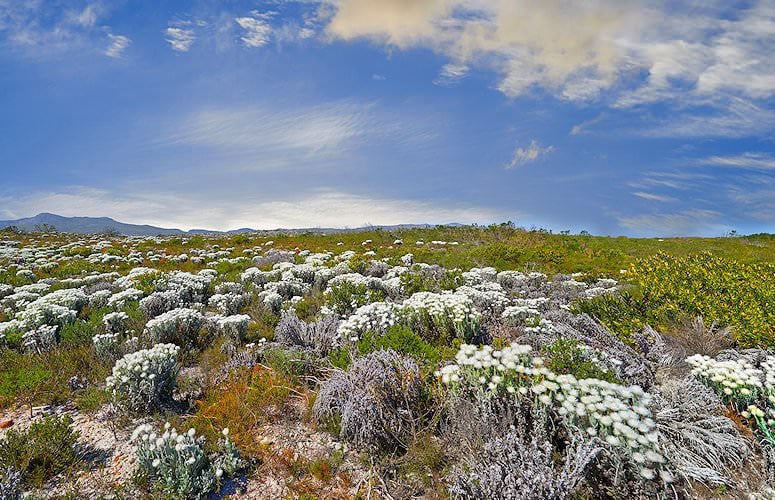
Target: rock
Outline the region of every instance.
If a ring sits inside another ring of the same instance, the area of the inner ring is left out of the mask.
[[[8,419],[6,420],[0,421],[0,429],[4,429],[9,428],[14,425],[14,420],[12,419]]]

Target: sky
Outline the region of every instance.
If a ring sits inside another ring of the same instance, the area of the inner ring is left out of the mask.
[[[0,0],[0,219],[14,219],[48,211],[67,216],[109,216],[121,221],[187,229],[338,227],[408,223],[514,223],[519,226],[630,236],[724,235],[775,231],[775,1],[507,0],[188,0]]]

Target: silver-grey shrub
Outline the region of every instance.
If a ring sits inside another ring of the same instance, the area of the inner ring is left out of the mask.
[[[179,293],[175,290],[168,290],[170,291],[156,292],[140,300],[139,305],[140,309],[147,319],[152,319],[164,313],[182,306],[182,301]]]
[[[196,344],[198,339],[198,334],[205,322],[205,318],[202,313],[194,309],[184,308],[179,308],[164,313],[159,316],[148,321],[145,328],[145,332],[154,343],[174,343],[185,348],[190,347]]]
[[[423,382],[418,364],[411,358],[403,356],[389,349],[377,351],[355,360],[347,372],[340,371],[323,383],[313,406],[313,414],[317,421],[323,423],[340,422],[340,437],[356,445],[371,448],[406,448],[407,444],[416,431],[422,416],[421,399]]]
[[[313,323],[306,323],[298,318],[294,310],[289,310],[284,312],[275,330],[275,340],[281,344],[291,346],[296,346],[311,350],[324,357],[333,348],[340,320],[332,316],[323,316]]]
[[[734,422],[720,414],[724,406],[717,395],[692,376],[683,379],[673,380],[661,386],[659,392],[655,393],[652,403],[655,418],[659,432],[662,450],[669,462],[683,479],[697,481],[711,487],[736,485],[731,478],[746,464],[751,454],[751,449],[747,440],[740,432]]]
[[[21,474],[10,466],[0,475],[0,499],[7,500],[20,500],[22,497],[20,486],[21,482]]]
[[[132,412],[144,413],[158,410],[162,403],[171,400],[177,377],[177,355],[180,348],[173,344],[158,344],[149,349],[144,349],[126,355],[117,361],[114,366],[111,375],[106,380],[106,388],[112,392],[114,399]]]
[[[566,449],[564,459],[559,467],[555,462],[553,445],[539,432],[532,432],[528,436],[514,430],[485,444],[484,457],[465,472],[459,469],[453,475],[453,481],[450,487],[450,493],[453,498],[490,499],[540,499],[563,500],[568,498],[577,490],[584,480],[586,468],[602,449],[594,440],[588,441],[577,434]]]

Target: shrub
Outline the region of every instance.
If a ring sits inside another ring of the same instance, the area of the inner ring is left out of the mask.
[[[145,331],[154,343],[173,343],[185,348],[191,347],[197,344],[199,331],[204,324],[205,318],[199,311],[187,308],[179,308],[162,314],[146,323]]]
[[[216,452],[209,456],[204,452],[205,439],[201,435],[198,439],[193,428],[187,432],[180,434],[167,422],[163,433],[157,435],[150,424],[140,425],[132,434],[132,441],[137,443],[136,450],[138,473],[150,481],[154,488],[173,498],[202,498],[219,486],[223,478],[231,477],[245,466],[237,449],[228,437],[228,429],[224,428]]]
[[[604,367],[604,354],[590,348],[574,339],[561,338],[543,349],[543,353],[548,357],[547,368],[559,374],[570,374],[578,379],[593,378],[615,383],[622,383],[613,370],[609,370]]]
[[[220,317],[217,321],[217,327],[219,332],[232,340],[237,346],[244,339],[247,333],[249,323],[251,319],[249,315],[231,315],[233,316]]]
[[[431,365],[435,365],[445,359],[452,359],[457,351],[455,347],[436,345],[427,342],[419,335],[405,326],[397,325],[392,327],[383,335],[368,333],[364,335],[362,339],[358,341],[357,346],[358,351],[361,355],[382,349],[391,349],[395,351],[412,357],[417,360]]]
[[[420,292],[405,300],[402,305],[400,314],[402,322],[429,341],[448,341],[454,338],[459,338],[469,341],[476,340],[480,333],[480,315],[473,307],[473,302],[468,296],[460,294],[436,294],[428,292]]]
[[[382,301],[386,298],[384,294],[381,290],[375,290],[362,283],[358,284],[344,280],[329,287],[326,291],[326,297],[327,303],[333,312],[342,317],[348,316],[360,307],[370,303]]]
[[[598,445],[577,436],[567,449],[559,470],[555,463],[554,448],[546,437],[535,431],[526,436],[521,435],[515,429],[504,436],[486,443],[484,456],[466,472],[458,471],[449,490],[453,497],[464,498],[513,499],[520,498],[562,500],[572,497],[584,480],[584,472],[588,466],[602,450]]]
[[[313,323],[306,323],[298,318],[294,310],[290,310],[283,313],[275,330],[275,341],[288,346],[295,346],[313,350],[317,354],[324,356],[333,348],[336,339],[339,322],[334,316],[324,316]]]
[[[176,383],[177,373],[177,354],[180,348],[173,344],[157,344],[152,348],[128,354],[116,362],[111,375],[106,380],[106,388],[112,391],[113,397],[126,406],[131,412],[147,412],[155,410],[163,403],[170,400]]]
[[[6,435],[4,440],[0,441],[0,468],[6,469],[10,467],[20,472],[22,482],[29,485],[40,486],[49,478],[73,465],[79,460],[74,447],[79,435],[71,428],[72,418],[68,415],[63,416],[50,416],[32,423],[28,430],[24,431],[10,430]]]
[[[182,306],[182,301],[178,292],[174,290],[169,291],[155,292],[139,301],[139,308],[147,319],[151,319]]]
[[[381,350],[358,359],[352,365],[347,372],[339,372],[322,384],[313,408],[313,414],[319,422],[328,424],[339,422],[340,437],[359,446],[390,449],[405,448],[416,431],[422,417],[423,385],[419,367],[415,361],[390,350]]]
[[[22,497],[20,488],[21,480],[21,474],[11,467],[5,469],[0,477],[0,498],[7,500],[21,500]]]

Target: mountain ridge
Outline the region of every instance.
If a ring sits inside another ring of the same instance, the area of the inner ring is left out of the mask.
[[[236,234],[256,232],[269,233],[289,232],[298,233],[311,231],[329,233],[339,233],[363,230],[373,228],[392,230],[436,227],[436,224],[406,224],[366,226],[355,228],[281,228],[260,230],[249,228],[242,228],[225,231],[202,229],[193,229],[186,231],[175,228],[165,228],[143,224],[133,224],[120,222],[110,217],[91,217],[81,216],[69,217],[43,212],[31,217],[9,220],[0,220],[0,229],[15,226],[27,232],[53,230],[59,232],[77,234],[117,234],[129,236],[152,236],[224,234]],[[459,223],[450,223],[449,226],[459,226]]]

